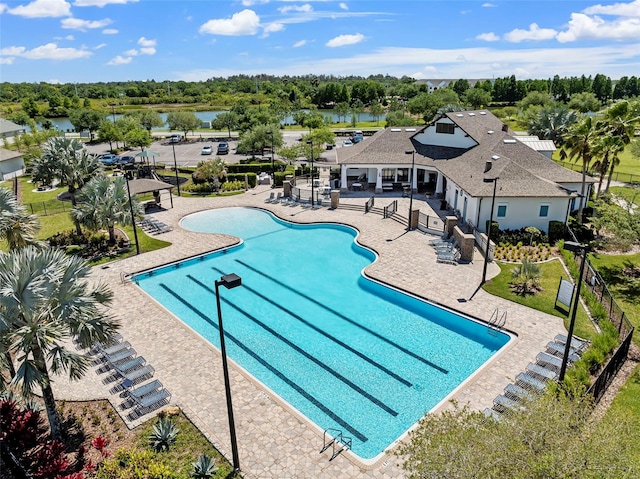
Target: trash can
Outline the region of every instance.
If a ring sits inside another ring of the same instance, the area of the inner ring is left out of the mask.
[[[446,210],[447,208],[447,201],[445,200],[441,200],[440,206],[440,210]]]

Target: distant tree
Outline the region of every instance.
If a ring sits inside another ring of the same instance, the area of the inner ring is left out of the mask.
[[[20,110],[8,116],[8,119],[13,122],[19,125],[24,126],[28,125],[30,120],[30,119],[29,115],[25,112],[26,111]]]
[[[344,117],[344,121],[346,121],[346,116],[349,112],[350,111],[350,107],[348,102],[344,101],[345,102],[340,102],[335,105],[334,110],[338,115],[340,123],[341,122],[342,122]]]
[[[438,109],[448,104],[458,104],[459,100],[458,96],[454,91],[446,88],[436,90],[432,93],[422,93],[409,101],[407,105],[408,110],[413,114],[417,114],[421,115],[425,123],[431,122],[437,113]]]
[[[231,112],[226,112],[220,114],[212,120],[212,128],[215,130],[220,130],[227,129],[229,138],[231,136],[231,130],[235,130],[238,126],[238,117],[235,113]]]
[[[577,93],[571,97],[571,99],[568,104],[568,108],[578,111],[582,113],[593,112],[599,111],[602,105],[593,93],[589,92],[584,92],[582,93]]]
[[[612,94],[612,82],[610,78],[606,76],[601,74],[597,74],[593,80],[592,87],[592,91],[598,100],[602,103],[604,103],[611,98]]]
[[[253,128],[252,129],[241,134],[239,139],[237,148],[238,152],[245,153],[261,151],[261,155],[264,155],[264,149],[271,146],[271,135],[267,132],[273,132],[274,147],[279,148],[282,144],[282,133],[277,124],[272,124],[270,125],[258,125]]]
[[[131,130],[124,135],[124,139],[127,145],[133,147],[140,147],[143,152],[144,148],[149,146],[152,144],[153,140],[150,134],[147,130],[140,128],[135,129]]]
[[[464,79],[459,79],[454,82],[452,89],[461,98],[470,87],[468,80]]]
[[[479,109],[487,106],[491,101],[491,94],[483,89],[477,88],[471,88],[465,91],[464,98],[465,103],[469,104],[473,109]]]
[[[116,148],[118,141],[122,141],[124,137],[121,131],[117,127],[114,123],[108,120],[104,120],[101,124],[98,130],[98,137],[99,141],[104,142],[108,142],[110,146],[110,150],[113,151],[113,142],[116,142]]]
[[[40,111],[36,101],[32,96],[29,97],[22,100],[22,107],[23,111],[27,114],[29,118],[35,118],[40,115]]]
[[[371,114],[376,122],[376,125],[380,124],[379,123],[379,119],[383,116],[384,112],[384,110],[383,106],[379,103],[375,103],[371,105],[370,110]]]
[[[530,121],[528,130],[529,134],[538,136],[540,138],[554,141],[557,145],[561,146],[564,142],[564,138],[570,126],[577,121],[577,114],[571,111],[567,108],[563,106],[555,106],[557,107],[544,108],[540,109],[534,118]]]
[[[354,128],[359,121],[359,116],[363,111],[364,113],[364,103],[358,99],[357,98],[354,102],[352,99],[351,112],[351,124]]]
[[[84,108],[86,109],[72,110],[69,114],[69,120],[73,125],[76,130],[80,132],[85,130],[89,130],[90,138],[93,139],[93,133],[99,129],[102,122],[106,117],[106,113]]]
[[[196,129],[200,126],[201,122],[193,112],[180,111],[182,112],[170,112],[167,116],[167,123],[170,130],[182,131],[186,139],[188,132]]]
[[[536,91],[532,91],[524,98],[518,103],[519,108],[524,111],[531,107],[531,106],[550,107],[552,106],[554,102],[548,94],[542,92]]]
[[[390,112],[386,115],[386,119],[385,127],[404,126],[416,126],[416,121],[413,117],[409,116],[405,116],[402,111],[395,110]]]
[[[144,128],[149,132],[155,127],[163,127],[165,124],[161,116],[156,110],[145,109],[137,114],[140,125]]]
[[[310,140],[313,141],[314,145],[318,145],[322,146],[326,144],[333,144],[335,141],[335,133],[328,128],[324,127],[322,128],[317,128],[307,135],[303,136],[302,141],[303,143]]]

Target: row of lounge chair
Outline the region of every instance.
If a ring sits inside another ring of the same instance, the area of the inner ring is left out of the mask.
[[[111,389],[111,393],[118,393],[127,399],[119,406],[123,409],[133,408],[128,415],[129,419],[134,419],[148,413],[169,402],[171,397],[170,392],[164,388],[161,382],[157,379],[144,383],[153,377],[155,370],[142,356],[138,356],[135,350],[128,341],[123,341],[121,335],[117,335],[110,344],[97,344],[93,346],[96,357],[96,363],[102,365],[98,372],[110,371],[110,375],[103,379],[103,383],[108,384],[116,383]]]
[[[460,258],[460,253],[457,241],[450,241],[445,239],[440,238],[430,241],[431,245],[435,250],[437,257],[437,262],[442,263],[457,265]]]
[[[280,191],[277,195],[273,192],[271,192],[269,197],[264,202],[269,203],[275,204],[279,203],[284,206],[289,206],[293,207],[300,206],[303,208],[309,208],[318,209],[324,206],[322,198],[317,198],[312,206],[311,199],[303,199],[299,196],[293,195],[290,197],[284,197]]]
[[[138,224],[146,233],[154,235],[165,233],[171,231],[173,228],[158,220],[151,217],[147,217]]]
[[[548,381],[554,381],[558,379],[567,340],[567,336],[559,334],[546,345],[546,352],[540,352],[536,357],[536,362],[528,363],[525,372],[519,373],[516,377],[515,383],[510,383],[504,388],[504,393],[496,397],[492,408],[487,408],[484,412],[485,416],[500,419],[501,415],[524,409],[527,402],[535,399],[545,391]],[[576,338],[572,338],[568,360],[570,364],[578,360],[589,345],[588,341]]]

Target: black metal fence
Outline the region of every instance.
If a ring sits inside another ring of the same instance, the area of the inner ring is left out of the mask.
[[[367,201],[365,204],[365,213],[368,213],[374,206],[374,196],[371,196]]]
[[[70,211],[72,207],[71,203],[54,199],[46,201],[29,203],[25,203],[24,205],[31,214],[36,214],[41,216],[45,216],[52,215],[68,211]]]
[[[426,231],[432,234],[444,234],[445,223],[440,217],[436,217],[430,216],[426,214],[419,210],[418,221],[418,228],[423,231]]]
[[[587,390],[587,394],[591,394],[596,402],[600,400],[606,391],[611,382],[627,359],[628,353],[632,338],[634,328],[632,326],[620,344],[603,369]]]
[[[397,206],[398,202],[397,200],[392,201],[389,205],[384,207],[384,211],[383,216],[385,218],[389,218],[395,214],[397,210]]]
[[[616,181],[633,184],[640,184],[640,175],[636,174],[631,174],[620,172],[616,172],[615,169],[611,179],[614,181]],[[581,172],[582,170],[582,164],[580,163],[558,161],[558,164],[566,168],[574,171]],[[587,174],[596,178],[599,178],[599,173],[595,171],[587,171]],[[607,182],[608,174],[604,181]]]

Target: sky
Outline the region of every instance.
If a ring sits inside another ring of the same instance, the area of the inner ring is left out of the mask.
[[[366,76],[374,74],[404,75],[420,79],[489,79],[514,75],[519,79],[605,74],[615,80],[623,76],[640,75],[640,0],[619,1],[545,0],[531,1],[509,0],[473,1],[441,0],[304,0],[34,0],[0,1],[0,81],[23,82],[77,83],[139,80],[172,81],[198,81],[239,74]]]

